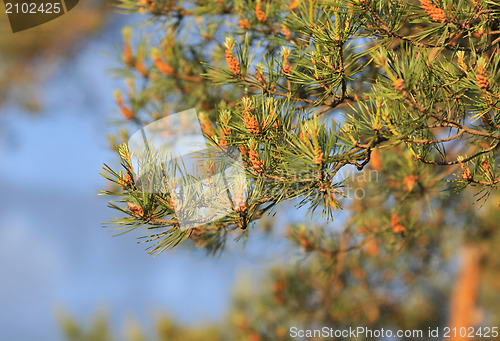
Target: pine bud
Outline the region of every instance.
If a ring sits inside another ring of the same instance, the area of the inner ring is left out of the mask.
[[[405,87],[404,80],[400,78],[399,78],[393,82],[392,85],[396,91],[398,91],[401,95],[406,96],[407,94]]]
[[[122,115],[125,119],[130,120],[134,118],[135,116],[132,110],[129,108],[125,106],[121,106],[121,111],[120,111]]]
[[[238,187],[237,191],[234,198],[234,204],[241,210],[245,205],[245,198],[244,194],[245,190],[245,186],[242,184],[241,183]]]
[[[115,90],[113,94],[118,105],[119,106],[121,107],[123,104],[123,99],[122,99],[120,90]]]
[[[125,172],[124,176],[120,179],[120,185],[124,191],[125,190],[131,188],[133,184],[133,180],[128,172]]]
[[[236,75],[240,75],[240,65],[239,63],[233,55],[232,50],[234,46],[234,39],[230,37],[227,37],[224,46],[225,44],[226,51],[225,49],[225,54],[226,62],[230,71],[234,74]]]
[[[266,16],[265,12],[261,9],[261,1],[257,0],[257,2],[255,10],[255,14],[258,21],[263,22],[266,20]]]
[[[253,134],[257,134],[261,131],[259,131],[259,127],[256,120],[254,115],[247,111],[245,111],[244,116],[244,123],[247,130],[249,132]]]
[[[307,145],[311,144],[310,143],[310,134],[308,133],[306,128],[304,128],[304,130],[300,132],[299,136],[303,143]]]
[[[249,20],[245,18],[246,19],[243,19],[239,21],[238,20],[238,24],[242,29],[249,30],[251,29],[251,24]]]
[[[491,175],[491,171],[489,166],[488,161],[486,158],[483,158],[481,162],[481,166],[484,170],[486,174]]]
[[[397,234],[404,232],[405,230],[404,226],[400,224],[400,219],[395,211],[391,216],[390,221],[391,228],[394,233],[399,233]]]
[[[170,76],[174,73],[174,69],[166,62],[162,59],[160,50],[155,48],[156,49],[152,49],[152,55],[155,67],[164,75],[166,76]]]
[[[489,84],[485,68],[485,61],[483,58],[479,58],[478,62],[477,63],[477,67],[476,72],[477,70],[476,79],[477,83],[483,92],[486,92],[488,88]]]
[[[459,163],[462,170],[462,176],[461,174],[462,179],[467,180],[469,180],[468,181],[472,179],[472,176],[470,171],[464,163],[462,161],[463,159],[460,155],[457,159]]]
[[[259,155],[256,150],[256,146],[255,143],[251,143],[249,147],[249,149],[248,154],[250,163],[252,167],[253,168],[252,173],[256,175],[260,173],[262,173],[263,169],[263,162],[264,161],[260,160]]]
[[[256,78],[260,83],[265,84],[266,82],[266,78],[264,72],[263,74],[263,69],[261,64],[258,64],[256,68]]]
[[[125,119],[129,120],[134,118],[135,116],[131,109],[130,109],[123,104],[123,100],[121,96],[121,92],[119,90],[115,90],[114,92],[114,96],[117,103],[120,108],[120,112]]]
[[[142,207],[139,206],[131,203],[129,202],[127,202],[127,204],[131,213],[136,216],[138,216],[142,217],[144,214]]]
[[[126,27],[122,29],[122,35],[124,42],[124,46],[122,55],[122,59],[125,64],[129,67],[133,67],[134,63],[134,58],[132,52],[131,45],[130,47],[130,42],[132,34],[132,31],[130,27]]]
[[[282,25],[282,32],[284,36],[287,40],[290,40],[291,39],[291,35],[290,31],[286,25]]]
[[[420,0],[420,3],[422,8],[428,15],[432,20],[437,22],[444,23],[446,20],[446,18],[444,10],[439,8],[435,6],[432,0]]]
[[[231,129],[227,127],[223,126],[222,128],[221,126],[221,132],[219,142],[219,146],[227,146],[228,144],[226,138],[228,136],[231,134]]]
[[[283,47],[281,51],[281,52],[283,59],[282,72],[286,75],[287,75],[291,74],[292,70],[290,65],[288,63],[288,58],[290,54],[291,50],[287,47]]]
[[[474,5],[476,10],[480,10],[482,8],[482,4],[477,0],[471,0],[472,4]]]
[[[210,121],[209,120],[207,114],[204,112],[200,112],[199,117],[199,118],[201,125],[202,130],[206,135],[211,136],[215,135],[215,132]]]
[[[324,155],[323,151],[319,148],[314,150],[314,155],[313,162],[317,165],[321,165],[323,163],[324,159]]]
[[[248,153],[247,149],[244,148],[246,147],[240,146],[239,148],[240,152],[243,157],[243,164],[246,168],[248,165],[245,160],[247,157],[248,159]]]
[[[292,11],[294,11],[300,4],[300,0],[292,0],[288,6],[288,8]]]
[[[374,56],[374,61],[378,67],[383,67],[387,65],[387,54],[385,50],[379,49],[377,53]]]
[[[139,49],[137,55],[135,66],[135,68],[142,76],[146,77],[148,76],[148,72],[146,67],[144,63],[143,53],[142,49]]]
[[[134,64],[134,60],[131,48],[129,43],[125,42],[124,44],[124,48],[123,52],[122,57],[123,62],[129,67],[132,67]]]
[[[243,101],[244,107],[244,124],[248,132],[252,133],[253,134],[257,134],[260,132],[258,123],[257,122],[254,115],[252,113],[252,109],[250,100],[247,98],[243,98],[242,103]]]
[[[301,247],[303,251],[308,252],[314,249],[314,240],[310,237],[308,236],[304,230],[301,230],[298,236],[299,243],[301,244]]]

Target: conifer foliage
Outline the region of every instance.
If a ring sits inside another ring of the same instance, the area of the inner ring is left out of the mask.
[[[115,97],[122,116],[120,136],[111,138],[112,146],[125,142],[130,132],[167,115],[193,107],[197,109],[205,137],[216,147],[232,146],[240,150],[246,169],[249,192],[244,203],[232,196],[233,212],[220,220],[185,231],[181,230],[174,211],[175,194],[147,194],[134,183],[129,151],[123,143],[118,148],[122,169],[106,166],[104,175],[116,185],[102,193],[118,198],[109,205],[123,214],[110,224],[125,233],[144,224],[152,233],[143,239],[150,243],[150,253],[157,254],[187,239],[211,251],[219,250],[232,230],[246,237],[252,223],[267,214],[276,212],[282,202],[292,200],[312,212],[321,211],[326,220],[334,219],[338,208],[351,203],[343,198],[351,186],[359,186],[341,178],[341,170],[353,168],[361,174],[370,163],[373,170],[386,172],[392,183],[379,191],[403,190],[433,200],[443,188],[460,191],[473,186],[479,195],[475,200],[487,200],[500,183],[499,154],[500,128],[500,6],[494,0],[416,0],[302,0],[280,1],[208,0],[186,1],[158,0],[121,0],[120,9],[125,12],[146,14],[148,27],[127,28],[123,30],[122,67],[115,73],[125,79],[126,89],[116,91]],[[394,233],[408,233],[408,212],[398,207],[386,217]],[[315,247],[305,231],[290,233],[307,251]],[[375,254],[379,237],[364,241]]]

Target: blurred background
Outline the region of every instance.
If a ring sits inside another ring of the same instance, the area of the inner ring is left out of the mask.
[[[120,115],[111,93],[118,83],[110,75],[110,70],[115,67],[112,55],[115,47],[121,43],[121,27],[141,18],[117,14],[105,1],[94,0],[80,4],[72,11],[53,21],[26,31],[12,34],[5,13],[0,14],[0,271],[0,340],[63,340],[57,316],[68,313],[83,323],[90,320],[97,310],[109,312],[112,329],[122,330],[124,320],[133,319],[146,326],[159,310],[182,323],[199,325],[219,321],[227,308],[236,279],[236,273],[249,272],[267,263],[264,247],[241,252],[241,244],[236,245],[236,252],[229,251],[216,258],[207,257],[205,252],[182,249],[165,253],[154,259],[144,251],[145,245],[137,245],[133,233],[111,239],[112,233],[101,226],[114,212],[106,207],[106,199],[97,195],[105,186],[105,179],[99,175],[103,162],[116,163],[116,155],[110,151],[106,137],[109,128]]]

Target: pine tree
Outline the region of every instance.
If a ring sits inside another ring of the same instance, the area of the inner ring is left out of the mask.
[[[430,326],[460,326],[497,325],[500,317],[491,283],[498,279],[496,247],[498,240],[499,195],[496,190],[500,182],[498,145],[500,141],[500,7],[496,1],[480,0],[409,1],[405,0],[179,1],[121,1],[122,11],[144,13],[150,18],[148,30],[124,29],[123,67],[116,72],[127,81],[126,97],[120,90],[114,94],[123,117],[121,137],[111,137],[111,145],[119,151],[121,171],[107,166],[105,175],[115,185],[102,193],[119,198],[109,205],[123,214],[110,224],[125,233],[144,225],[154,233],[144,239],[151,243],[149,252],[156,255],[189,239],[212,253],[222,249],[229,235],[245,237],[259,229],[274,229],[253,223],[279,210],[279,205],[288,200],[308,209],[312,216],[321,211],[325,224],[308,223],[291,225],[285,235],[308,256],[300,265],[276,269],[257,298],[236,297],[227,339],[286,340],[291,322],[306,329],[325,325],[334,328],[363,325],[379,328],[396,325],[402,329],[426,329]],[[240,150],[244,161],[249,192],[244,203],[233,205],[233,212],[215,222],[182,231],[174,212],[174,196],[168,193],[145,193],[135,181],[129,151],[125,144],[130,132],[172,113],[195,106],[206,138],[215,147],[232,147]],[[462,248],[465,255],[460,272],[473,275],[458,275],[452,291],[448,284],[453,275],[447,264]],[[339,180],[345,169],[352,170],[351,175]],[[339,208],[348,212],[339,221]],[[489,314],[478,313],[478,305]]]
[[[485,200],[500,180],[495,157],[499,139],[499,60],[498,5],[490,1],[472,3],[445,1],[439,7],[431,1],[416,3],[405,1],[367,1],[339,2],[332,1],[252,2],[239,1],[175,2],[134,2],[122,1],[123,10],[150,14],[153,34],[145,34],[132,42],[132,28],[124,28],[123,68],[119,70],[128,85],[126,99],[119,90],[114,94],[127,128],[137,128],[177,111],[192,107],[198,109],[206,138],[215,146],[231,146],[240,149],[246,164],[250,191],[244,210],[234,206],[234,213],[218,222],[181,232],[169,195],[143,195],[133,183],[130,155],[125,145],[119,148],[123,169],[117,172],[108,167],[109,178],[122,188],[118,191],[106,191],[104,194],[120,196],[119,204],[110,204],[129,217],[117,219],[117,226],[133,228],[145,224],[166,229],[157,236],[159,240],[151,251],[156,253],[188,238],[197,240],[199,244],[215,250],[223,244],[226,232],[246,226],[267,212],[273,212],[283,201],[295,199],[312,211],[320,208],[327,219],[332,219],[342,196],[342,183],[332,181],[340,170],[351,165],[361,172],[375,153],[380,155],[402,153],[421,164],[405,168],[396,176],[410,189],[434,180],[436,175],[421,172],[439,172],[440,179],[453,181],[451,188],[458,191],[470,186],[476,187]]]

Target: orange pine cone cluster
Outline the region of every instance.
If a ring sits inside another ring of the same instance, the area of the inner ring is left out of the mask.
[[[149,76],[148,75],[147,69],[142,60],[138,60],[136,63],[135,67],[138,72],[145,77]]]
[[[310,137],[309,133],[304,134],[303,132],[300,132],[299,136],[302,141],[306,144],[309,144],[310,142],[309,137],[310,139]]]
[[[484,169],[486,173],[491,174],[490,168],[488,162],[489,161],[485,158],[483,158],[481,162],[481,165],[483,169]]]
[[[256,120],[254,115],[252,113],[252,109],[250,104],[247,100],[244,103],[245,108],[244,109],[244,124],[248,132],[252,133],[253,134],[259,134],[260,130],[259,131],[259,126]]]
[[[248,151],[242,146],[239,147],[240,152],[243,157],[243,164],[246,168],[248,165],[245,161],[245,158],[248,158]]]
[[[257,68],[256,71],[256,75],[255,75],[257,80],[261,83],[264,84],[266,83],[266,79],[265,75],[262,71],[261,69]]]
[[[239,21],[238,20],[238,25],[243,29],[250,30],[251,28],[251,24],[249,20],[247,19],[243,19]]]
[[[307,235],[305,231],[301,231],[298,236],[299,243],[300,243],[303,250],[303,251],[307,252],[313,250],[314,248],[314,240]]]
[[[205,114],[201,113],[199,118],[200,120],[202,130],[207,136],[211,136],[215,135],[215,132],[210,122],[206,116]]]
[[[226,63],[227,63],[229,69],[232,73],[236,75],[240,75],[240,65],[239,63],[233,55],[232,50],[228,49],[226,49],[225,52]]]
[[[380,240],[376,239],[377,238],[373,238],[366,242],[366,243],[364,247],[364,252],[368,255],[372,257],[374,257],[378,255],[380,250],[379,247]]]
[[[192,228],[189,237],[191,240],[195,241],[195,246],[197,247],[201,247],[201,245],[203,242],[202,236],[204,231],[203,230],[201,227],[195,227],[197,228]]]
[[[239,186],[237,193],[235,195],[234,202],[235,206],[236,206],[234,210],[237,212],[242,212],[246,210],[245,199],[243,193],[244,195],[244,186]]]
[[[485,69],[484,71],[484,66],[478,63],[477,69],[476,80],[478,85],[481,89],[483,92],[487,91],[489,84],[488,78],[487,77]]]
[[[401,233],[405,231],[405,230],[404,226],[400,224],[400,219],[397,214],[397,213],[393,212],[391,216],[390,221],[391,228],[394,233]]]
[[[131,203],[129,202],[127,202],[129,209],[133,214],[137,216],[141,216],[141,218],[144,214],[142,207],[139,206]]]
[[[129,120],[133,119],[135,115],[134,114],[132,111],[132,110],[125,106],[122,106],[120,109],[120,111],[122,115],[125,119]]]
[[[291,74],[292,70],[290,65],[288,63],[288,56],[283,56],[283,67],[282,72],[287,75]]]
[[[231,134],[231,129],[223,126],[222,128],[221,126],[221,132],[219,141],[219,145],[222,146],[227,146],[228,144],[226,139],[225,138]]]
[[[142,9],[150,9],[148,10],[153,11],[158,8],[157,7],[155,3],[151,0],[140,0],[137,2],[137,6]]]
[[[131,67],[134,65],[134,58],[132,52],[131,46],[130,46],[129,42],[125,42],[122,57],[123,62],[128,66]]]
[[[404,80],[400,78],[397,79],[397,80],[392,83],[392,85],[398,92],[402,92],[405,88]]]
[[[282,32],[284,36],[287,40],[290,40],[291,38],[291,33],[287,26],[283,25],[282,26]]]
[[[115,99],[117,103],[120,108],[120,111],[122,115],[125,119],[130,120],[134,118],[135,116],[131,109],[126,106],[123,104],[123,100],[119,91],[117,91],[113,94],[115,95]]]
[[[138,53],[137,58],[135,65],[135,69],[145,77],[149,76],[148,75],[148,72],[143,60],[143,56],[142,55]]]
[[[261,2],[259,1],[256,6],[255,11],[256,19],[257,17],[258,21],[263,22],[266,20],[266,15],[264,11],[262,11],[261,6]]]
[[[163,61],[161,57],[160,56],[156,56],[154,59],[154,62],[155,66],[163,75],[168,76],[172,75],[174,71],[173,69],[167,62]]]
[[[467,180],[471,180],[472,178],[471,172],[470,171],[466,166],[464,163],[460,162],[460,166],[463,172],[462,175],[462,179]]]
[[[475,0],[471,0],[472,4],[474,5],[477,10],[478,8],[478,10],[482,8],[482,4],[480,3],[478,2],[480,1]]]
[[[181,210],[182,208],[182,204],[183,203],[179,202],[176,191],[176,182],[174,181],[170,181],[169,184],[170,190],[169,194],[170,196],[169,203],[172,209],[174,209],[177,211]]]
[[[420,0],[420,3],[422,8],[428,15],[432,20],[437,22],[444,23],[446,20],[446,18],[444,10],[439,8],[435,6],[432,0]]]
[[[405,87],[404,80],[400,78],[397,79],[397,80],[392,83],[392,85],[396,91],[397,91],[404,96],[408,95],[407,94]]]
[[[127,171],[121,180],[120,178],[120,185],[124,191],[125,190],[131,188],[133,184],[133,181],[131,177]]]
[[[261,173],[263,169],[263,161],[261,160],[260,159],[258,154],[253,147],[250,147],[249,152],[249,159],[251,164],[253,168],[253,171],[251,171],[255,174]]]
[[[285,300],[284,292],[285,288],[285,284],[283,280],[278,280],[273,283],[273,292],[275,299],[278,303],[279,304],[283,304]]]
[[[324,159],[324,155],[323,151],[319,148],[318,148],[314,150],[314,156],[313,161],[316,165],[320,165],[323,163]]]
[[[336,198],[334,192],[330,189],[326,189],[324,194],[324,198],[327,205],[335,209],[336,209],[337,205]]]
[[[248,131],[249,132],[253,134],[257,134],[261,131],[259,131],[259,127],[254,115],[247,111],[245,111],[244,118],[244,122],[245,126]]]
[[[288,8],[292,11],[299,7],[300,1],[298,0],[292,0],[288,6]]]

